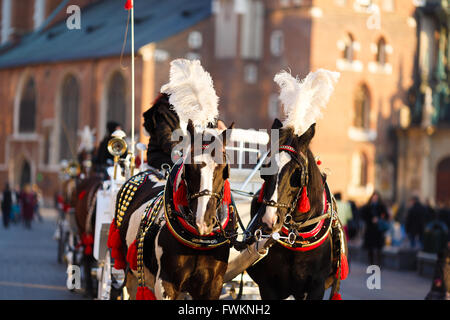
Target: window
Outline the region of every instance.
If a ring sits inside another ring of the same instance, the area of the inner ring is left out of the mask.
[[[14,31],[13,30],[11,26],[12,18],[12,0],[3,0],[1,3],[1,17],[0,21],[1,25],[1,40],[0,44],[2,44],[6,43],[9,39],[10,34]]]
[[[278,96],[279,95],[275,93],[271,93],[269,97],[268,108],[268,115],[269,119],[274,119],[278,117],[279,117],[280,113],[279,111],[280,107]]]
[[[370,98],[369,91],[366,85],[364,84],[358,88],[355,96],[354,105],[355,114],[354,115],[354,121],[353,125],[358,128],[366,129],[370,129]]]
[[[45,20],[45,13],[46,7],[45,9],[46,3],[46,1],[44,0],[35,0],[34,3],[34,14],[33,18],[34,22],[34,29],[38,29],[43,23]]]
[[[247,12],[243,15],[241,33],[241,56],[246,59],[259,59],[262,57],[263,43],[263,32],[264,10],[264,5],[262,1],[250,0],[248,2],[248,8]]]
[[[126,106],[127,106],[126,99],[126,83],[125,79],[121,73],[118,71],[112,75],[109,85],[107,93],[107,111],[106,118],[107,122],[114,121],[120,124],[124,131],[128,133],[127,113]]]
[[[20,102],[19,111],[19,133],[31,133],[35,132],[36,128],[36,93],[35,82],[33,78],[29,78],[24,87],[21,98]]]
[[[202,35],[200,32],[196,31],[191,31],[188,37],[188,42],[189,48],[194,49],[199,49],[202,45]]]
[[[352,158],[352,185],[356,187],[366,187],[368,183],[368,160],[366,154],[363,152],[359,153],[355,153]]]
[[[377,63],[381,65],[385,65],[387,61],[386,43],[384,38],[380,38],[378,41],[377,46],[377,50],[376,59]]]
[[[233,58],[236,56],[237,48],[238,16],[234,10],[233,3],[230,1],[215,1],[213,4],[213,9],[215,13],[215,54],[217,58]]]
[[[244,78],[245,82],[250,84],[254,84],[257,82],[258,74],[258,70],[256,65],[252,64],[249,64],[245,66],[244,71]]]
[[[76,155],[78,132],[79,106],[80,88],[77,80],[73,75],[69,75],[64,78],[61,91],[61,105],[60,118],[61,122],[60,125],[59,150],[60,160],[65,159],[74,159]]]
[[[271,53],[275,56],[279,57],[283,53],[284,43],[284,39],[283,32],[280,30],[276,30],[272,32],[270,41],[270,45]]]
[[[354,39],[352,35],[351,34],[347,34],[344,40],[344,47],[343,54],[343,58],[349,62],[352,62],[354,59]]]

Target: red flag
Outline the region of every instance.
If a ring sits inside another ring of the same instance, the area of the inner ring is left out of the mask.
[[[133,7],[133,5],[132,0],[127,0],[126,4],[125,5],[125,9],[128,10],[132,9]]]

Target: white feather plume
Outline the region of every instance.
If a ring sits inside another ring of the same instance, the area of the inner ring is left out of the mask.
[[[161,87],[161,92],[170,94],[169,102],[172,104],[181,121],[187,123],[190,118],[193,122],[194,126],[199,126],[204,129],[209,123],[213,123],[218,116],[218,98],[216,94],[210,74],[203,69],[199,60],[176,59],[171,62],[170,75],[170,81]]]
[[[323,116],[322,111],[326,106],[334,90],[335,85],[340,76],[339,72],[332,72],[324,69],[320,69],[315,72],[310,72],[304,80],[300,81],[284,70],[274,76],[274,80],[281,88],[279,98],[282,103],[286,117],[283,123],[283,127],[292,127],[296,135],[300,136],[309,129],[310,126]]]

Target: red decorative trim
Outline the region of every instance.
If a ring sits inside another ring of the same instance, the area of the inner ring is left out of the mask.
[[[265,186],[265,181],[262,185],[258,198],[257,202],[260,203],[264,202],[263,201],[263,197]]]
[[[135,239],[132,244],[129,246],[126,259],[131,269],[136,270],[137,270],[137,242]]]
[[[328,237],[328,232],[327,235],[323,237],[323,239],[319,242],[311,246],[307,247],[299,247],[297,248],[291,247],[279,241],[278,243],[282,245],[284,247],[290,250],[295,251],[299,251],[303,252],[312,250],[318,247],[323,244]]]
[[[281,145],[279,148],[279,150],[287,151],[291,152],[295,154],[298,154],[296,150],[291,146],[287,145]]]

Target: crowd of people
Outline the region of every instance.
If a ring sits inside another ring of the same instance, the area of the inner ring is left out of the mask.
[[[352,201],[343,201],[340,193],[335,193],[339,217],[349,240],[362,240],[362,247],[368,251],[369,264],[381,264],[381,251],[385,245],[404,247],[437,254],[450,240],[450,202],[446,206],[442,203],[435,207],[431,205],[429,201],[422,203],[417,195],[410,198],[407,204],[386,203],[378,192],[374,192],[366,204],[359,207]]]
[[[35,218],[42,222],[42,217],[40,213],[40,209],[43,204],[43,199],[42,192],[36,184],[25,184],[20,190],[19,188],[15,189],[10,187],[9,183],[7,183],[0,195],[1,209],[3,225],[5,229],[8,229],[11,223],[23,223],[24,227],[31,230],[32,222]]]

